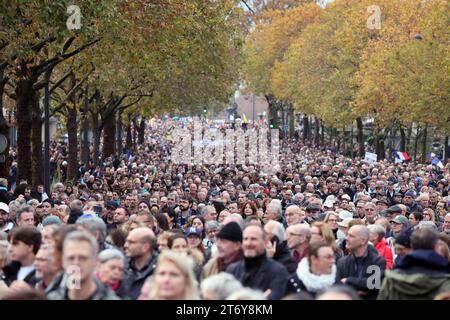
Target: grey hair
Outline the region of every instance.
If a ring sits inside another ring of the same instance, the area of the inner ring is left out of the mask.
[[[99,234],[99,243],[103,244],[105,240],[107,235],[107,230],[105,222],[100,218],[93,216],[95,217],[83,218],[79,218],[77,219],[76,224],[80,225],[86,228],[90,233],[94,235],[98,230]]]
[[[278,220],[282,215],[282,206],[277,203],[273,203],[273,202],[269,204],[267,208],[268,209],[270,208],[272,212],[276,214]]]
[[[207,221],[205,224],[205,228],[204,226],[206,233],[209,230],[214,229],[218,229],[219,227],[219,223],[217,221],[211,220],[213,221]]]
[[[438,229],[436,225],[433,221],[425,221],[423,220],[419,222],[418,227],[420,229],[426,228],[430,228],[435,230],[437,231]]]
[[[371,224],[373,225],[368,225],[369,232],[372,233],[376,233],[378,237],[379,238],[384,237],[385,233],[385,231],[383,227],[381,225],[377,224]]]
[[[30,212],[34,214],[35,211],[34,211],[33,207],[26,205],[17,210],[16,215],[16,220],[19,221],[20,221],[22,214],[22,213],[26,212]]]
[[[100,252],[98,256],[99,262],[102,263],[108,262],[108,261],[116,259],[120,259],[123,261],[125,261],[125,257],[124,255],[121,251],[117,249],[112,248],[110,249],[106,249]]]
[[[206,292],[212,292],[215,296],[215,300],[224,300],[233,293],[239,291],[243,289],[241,282],[236,279],[233,275],[225,272],[222,272],[211,276],[202,281],[200,286],[201,288],[202,295],[205,295]]]
[[[232,221],[236,222],[240,226],[243,231],[244,227],[244,220],[240,214],[234,213],[226,217],[225,219],[228,220],[232,218],[235,218]]]
[[[77,199],[70,202],[69,207],[72,211],[75,210],[79,210],[81,211],[83,207],[83,204],[81,200]]]
[[[226,298],[226,300],[266,300],[262,291],[248,288],[244,288],[240,290],[233,293]]]
[[[76,231],[69,233],[64,240],[63,245],[63,252],[64,254],[64,249],[66,246],[69,241],[81,242],[83,241],[89,243],[91,247],[93,256],[97,256],[98,250],[98,244],[94,237],[89,233],[86,231]]]
[[[273,227],[272,234],[274,235],[278,238],[280,242],[283,242],[285,239],[285,230],[284,226],[280,222],[271,220],[267,222],[266,226],[273,225],[274,229]]]

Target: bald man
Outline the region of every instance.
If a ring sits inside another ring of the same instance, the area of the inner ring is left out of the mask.
[[[156,244],[156,237],[152,230],[148,228],[136,228],[129,233],[124,246],[124,250],[127,257],[127,264],[125,270],[124,283],[128,290],[129,294],[129,298],[134,300],[138,298],[142,287],[146,279],[153,274],[156,264],[157,254],[155,250]]]
[[[340,282],[350,286],[357,290],[362,299],[376,299],[381,283],[381,277],[386,267],[386,261],[383,257],[379,256],[377,250],[371,245],[369,245],[369,229],[364,225],[354,225],[349,229],[346,238],[346,246],[350,253],[349,255],[342,258],[337,262],[337,278]]]
[[[309,255],[310,241],[312,235],[310,228],[308,224],[295,224],[288,227],[285,232],[285,237],[287,242],[287,246],[288,246],[296,262],[298,263],[305,257]]]
[[[288,227],[289,226],[296,224],[300,224],[304,222],[305,213],[301,210],[299,206],[295,205],[290,205],[292,206],[287,207],[285,211],[285,216]]]

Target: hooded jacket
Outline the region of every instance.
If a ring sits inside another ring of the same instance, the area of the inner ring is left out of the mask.
[[[450,262],[439,254],[432,250],[419,249],[401,258],[398,262],[396,271],[387,271],[378,298],[380,300],[402,300],[406,299],[410,300],[431,300],[438,294],[442,292],[450,291]]]

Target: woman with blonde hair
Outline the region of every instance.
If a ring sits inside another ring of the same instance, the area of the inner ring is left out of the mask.
[[[149,300],[196,300],[200,299],[198,284],[194,274],[194,263],[190,257],[183,253],[167,250],[159,255],[154,273],[150,281],[148,297]]]
[[[327,222],[320,221],[312,223],[311,228],[311,232],[312,236],[310,242],[311,246],[312,244],[321,242],[326,244],[332,248],[335,255],[336,261],[342,257],[343,253],[341,249],[339,249],[336,243],[336,239],[330,226]]]

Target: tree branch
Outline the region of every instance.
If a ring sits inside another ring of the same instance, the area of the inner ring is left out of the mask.
[[[57,88],[70,76],[71,76],[72,72],[72,70],[71,70],[68,72],[59,80],[49,89],[49,94],[50,94]]]

